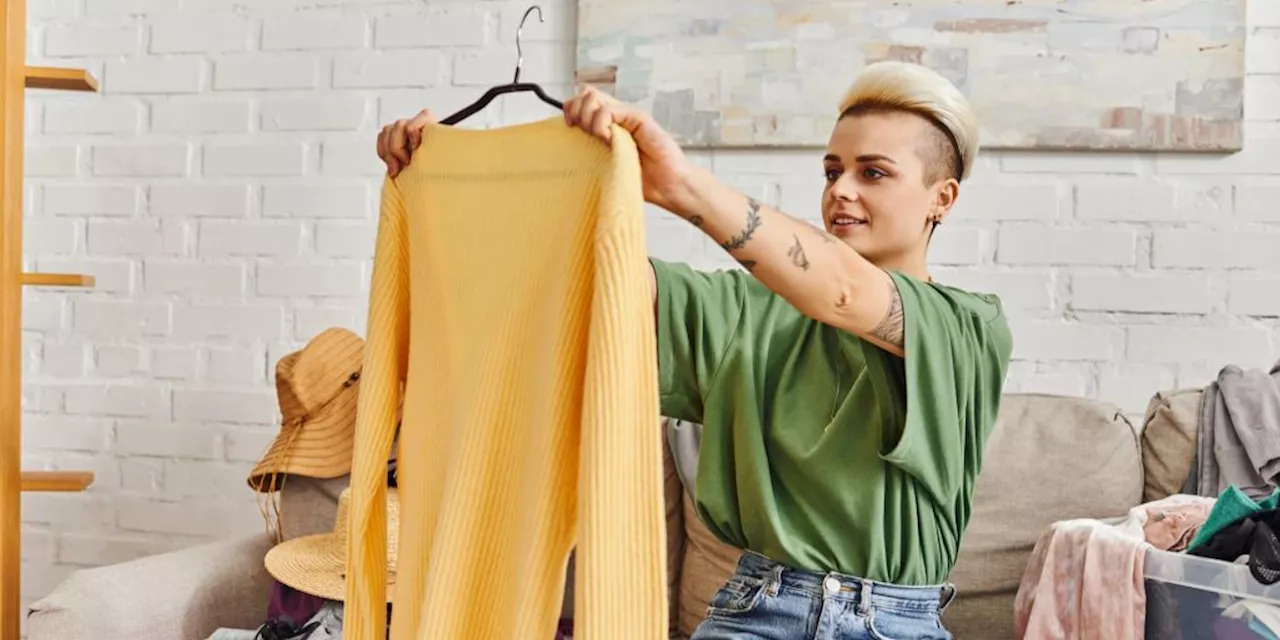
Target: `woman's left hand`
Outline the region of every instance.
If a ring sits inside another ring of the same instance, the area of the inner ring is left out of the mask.
[[[691,173],[692,165],[674,139],[647,113],[631,105],[627,105],[589,85],[564,104],[564,114],[567,124],[578,127],[607,143],[611,141],[611,125],[616,123],[629,132],[637,145],[640,158],[644,196],[646,201],[677,213],[681,199],[688,196],[686,180]]]

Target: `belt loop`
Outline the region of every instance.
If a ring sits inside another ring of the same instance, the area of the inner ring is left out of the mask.
[[[858,596],[859,600],[857,609],[860,616],[865,616],[869,615],[871,607],[872,588],[873,582],[869,580],[860,579],[860,592]]]
[[[770,572],[770,576],[767,593],[771,597],[776,597],[778,594],[782,579],[782,573],[785,567],[780,563],[776,563]]]
[[[957,594],[957,590],[954,583],[948,582],[942,586],[943,598],[939,609],[939,613],[945,612],[946,608],[953,602]]]

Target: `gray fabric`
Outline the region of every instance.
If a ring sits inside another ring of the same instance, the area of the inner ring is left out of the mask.
[[[306,636],[306,640],[341,640],[343,625],[343,604],[336,602],[332,602],[323,607],[307,624],[318,622],[319,626],[310,634]]]
[[[302,626],[317,625],[311,632],[304,636],[298,636],[296,640],[341,640],[343,624],[343,606],[341,602],[331,602],[327,604]],[[256,640],[257,630],[221,628],[212,633],[207,640]]]
[[[1256,369],[1248,370],[1232,365],[1223,368],[1215,381],[1206,388],[1201,409],[1202,422],[1195,475],[1198,479],[1196,494],[1216,496],[1229,486],[1235,485],[1252,497],[1260,497],[1270,494],[1275,487],[1280,468],[1280,361],[1267,372]]]
[[[218,627],[243,628],[258,625],[265,620],[272,581],[261,562],[272,541],[268,535],[258,534],[232,541],[208,544],[115,565],[78,571],[46,597],[30,606],[27,631],[27,640],[58,640],[89,638],[96,640],[168,640],[206,638]]]
[[[677,475],[690,499],[694,500],[696,496],[696,479],[701,437],[703,425],[686,421],[667,418],[666,423],[668,445],[671,450]]]
[[[1237,367],[1228,367],[1223,373],[1220,385],[1222,403],[1229,413],[1236,434],[1248,457],[1250,469],[1256,476],[1270,484],[1280,470],[1280,362],[1276,362],[1268,373],[1257,370],[1243,371]]]
[[[1200,408],[1200,421],[1199,438],[1196,458],[1193,469],[1194,486],[1190,486],[1188,492],[1213,497],[1219,496],[1218,483],[1218,471],[1214,449],[1215,439],[1214,418],[1219,392],[1216,380],[1205,387]]]

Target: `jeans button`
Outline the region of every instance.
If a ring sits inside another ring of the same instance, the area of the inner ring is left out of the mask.
[[[830,594],[835,594],[839,592],[841,588],[841,583],[836,577],[827,577],[824,581],[824,589]]]

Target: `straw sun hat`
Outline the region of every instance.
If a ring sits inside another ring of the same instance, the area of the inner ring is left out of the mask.
[[[333,532],[299,537],[278,544],[268,551],[264,560],[267,571],[280,582],[299,591],[331,600],[345,600],[347,533],[349,524],[350,488],[340,493]],[[397,488],[388,488],[386,510],[387,536],[387,579],[386,596],[389,603],[393,601],[396,575],[400,505]]]
[[[276,367],[277,400],[282,416],[282,423],[277,436],[249,474],[248,483],[256,492],[275,492],[280,490],[286,474],[328,479],[348,474],[351,470],[360,370],[362,365],[364,341],[350,330],[334,327],[321,332],[302,348],[281,358]]]

